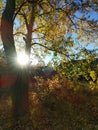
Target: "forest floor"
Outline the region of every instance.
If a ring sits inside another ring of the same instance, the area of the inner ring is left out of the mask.
[[[0,130],[94,130],[98,130],[98,89],[93,90],[87,89],[81,88],[83,89],[74,90],[73,88],[69,87],[67,82],[57,87],[58,84],[55,80],[55,84],[53,81],[52,84],[51,82],[52,86],[50,85],[51,89],[51,91],[47,92],[45,90],[45,84],[46,86],[48,85],[44,83],[44,87],[41,83],[39,94],[33,91],[30,90],[30,110],[31,114],[30,118],[33,126],[34,127],[30,129],[29,126],[28,121],[26,124],[26,118],[24,118],[25,125],[16,128],[12,128],[12,118],[11,111],[12,107],[11,102],[11,96],[5,95],[3,95],[0,99]],[[57,88],[51,88],[53,87],[53,83]],[[50,83],[50,81],[49,80],[49,85]],[[86,85],[85,83],[84,86]]]

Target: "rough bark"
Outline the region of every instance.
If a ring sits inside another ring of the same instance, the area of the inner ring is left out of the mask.
[[[13,19],[15,8],[15,0],[7,0],[6,6],[4,11],[2,15],[1,22],[1,36],[4,48],[5,54],[7,59],[8,65],[11,65],[15,63],[16,51],[14,42],[13,31]]]
[[[1,36],[4,48],[5,54],[7,59],[7,63],[8,63],[7,67],[10,66],[11,72],[12,70],[14,74],[17,75],[16,81],[12,88],[13,88],[12,91],[13,89],[12,98],[14,117],[15,119],[16,120],[22,116],[24,116],[28,114],[29,110],[28,92],[28,87],[26,82],[28,81],[28,74],[27,69],[16,68],[16,52],[14,39],[13,32],[13,27],[14,23],[13,22],[15,21],[13,21],[15,9],[15,4],[16,0],[7,0],[6,6],[2,15],[1,24]]]

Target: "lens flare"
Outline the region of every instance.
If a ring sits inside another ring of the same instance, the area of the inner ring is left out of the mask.
[[[29,61],[29,59],[28,55],[24,54],[26,53],[21,53],[19,54],[18,54],[17,58],[17,62],[22,66],[27,65]]]

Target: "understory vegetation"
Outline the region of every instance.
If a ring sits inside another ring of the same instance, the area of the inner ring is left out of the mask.
[[[0,130],[29,130],[27,129],[34,130],[98,130],[98,89],[96,88],[92,90],[90,86],[87,82],[83,82],[75,81],[76,82],[71,81],[66,78],[56,75],[49,79],[49,78],[45,79],[42,77],[35,76],[29,84],[30,114],[30,118],[29,122],[27,117],[21,117],[23,118],[18,121],[18,119],[16,125],[15,124],[13,128],[13,124],[12,109],[12,106],[11,95],[3,94],[3,95],[0,99]]]

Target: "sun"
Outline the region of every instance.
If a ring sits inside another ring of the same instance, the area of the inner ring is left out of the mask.
[[[30,61],[29,62],[29,58],[28,55],[24,52],[22,52],[18,54],[17,59],[17,63],[22,66],[25,66],[30,62],[31,66],[37,66],[38,64],[38,59],[35,57],[34,56],[30,57]]]
[[[23,53],[19,53],[17,57],[17,60],[18,64],[21,64],[19,65],[24,66],[28,64],[29,60],[29,58],[27,54]]]

